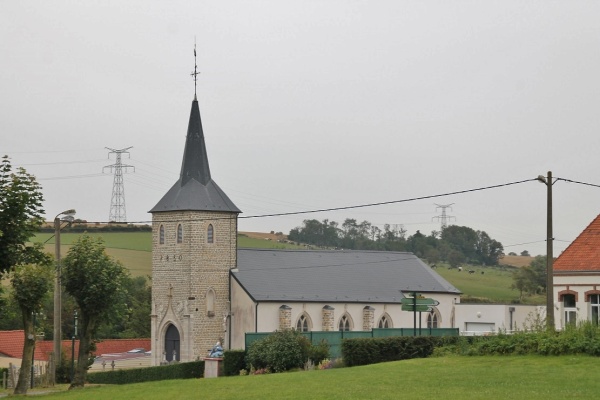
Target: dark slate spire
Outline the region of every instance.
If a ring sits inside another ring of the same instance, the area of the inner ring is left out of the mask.
[[[242,212],[235,205],[211,178],[197,98],[195,96],[192,104],[182,165],[180,177],[173,187],[169,190],[150,212],[183,211],[220,211],[238,213]]]
[[[183,186],[191,179],[195,179],[203,185],[206,185],[211,179],[210,171],[201,121],[197,98],[195,96],[192,104],[183,159],[180,177]]]

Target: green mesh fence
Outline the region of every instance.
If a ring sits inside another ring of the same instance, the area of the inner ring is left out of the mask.
[[[325,341],[330,345],[330,357],[336,358],[341,356],[341,343],[343,339],[358,338],[378,338],[400,336],[412,336],[415,332],[413,328],[387,328],[383,329],[375,328],[370,331],[319,331],[303,332],[302,334],[310,340],[312,344],[318,344]],[[420,328],[416,327],[416,336],[459,336],[459,332],[458,328]],[[264,338],[271,334],[271,332],[261,332],[257,333],[245,333],[245,347],[247,350],[253,342]]]

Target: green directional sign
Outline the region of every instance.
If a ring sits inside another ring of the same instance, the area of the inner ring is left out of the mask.
[[[428,312],[431,310],[429,305],[421,305],[417,304],[416,307],[412,304],[402,304],[401,309],[403,310],[401,311],[418,312]]]
[[[402,298],[401,300],[401,304],[404,305],[411,305],[411,306],[416,303],[416,305],[436,306],[440,304],[439,303],[438,301],[431,298],[416,298],[416,300],[413,298]]]

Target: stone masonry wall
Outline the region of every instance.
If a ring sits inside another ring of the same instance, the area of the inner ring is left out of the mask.
[[[181,361],[190,361],[205,356],[218,340],[223,342],[226,337],[224,320],[229,311],[229,270],[237,266],[237,215],[230,213],[183,211],[153,213],[153,253],[152,257],[153,271],[152,292],[153,314],[156,321],[153,334],[153,359],[156,364],[164,345],[164,335],[167,325],[174,323],[180,332]],[[214,313],[207,313],[207,295],[211,289],[214,293]],[[207,243],[207,231],[210,223],[214,230],[214,243]],[[177,227],[180,222],[183,227],[183,243],[177,243]],[[159,244],[159,229],[162,224],[165,228],[165,244]]]

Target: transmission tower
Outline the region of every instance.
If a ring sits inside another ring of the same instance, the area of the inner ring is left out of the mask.
[[[126,214],[125,199],[123,177],[123,170],[124,168],[126,173],[128,168],[133,168],[133,172],[135,172],[135,167],[130,165],[122,164],[122,154],[125,153],[129,154],[128,150],[134,146],[131,146],[123,149],[115,149],[104,147],[110,151],[108,155],[109,160],[111,154],[116,154],[116,159],[114,164],[103,167],[103,171],[108,168],[112,174],[114,170],[114,176],[112,194],[109,216],[109,222],[127,222]]]
[[[446,209],[449,208],[452,210],[451,206],[455,203],[444,205],[435,204],[436,206],[436,211],[441,208],[442,210],[442,214],[438,216],[433,217],[432,219],[437,219],[442,222],[441,223],[441,230],[444,230],[447,226],[447,221],[454,218],[455,219],[456,218],[452,216],[448,216],[446,213]]]

